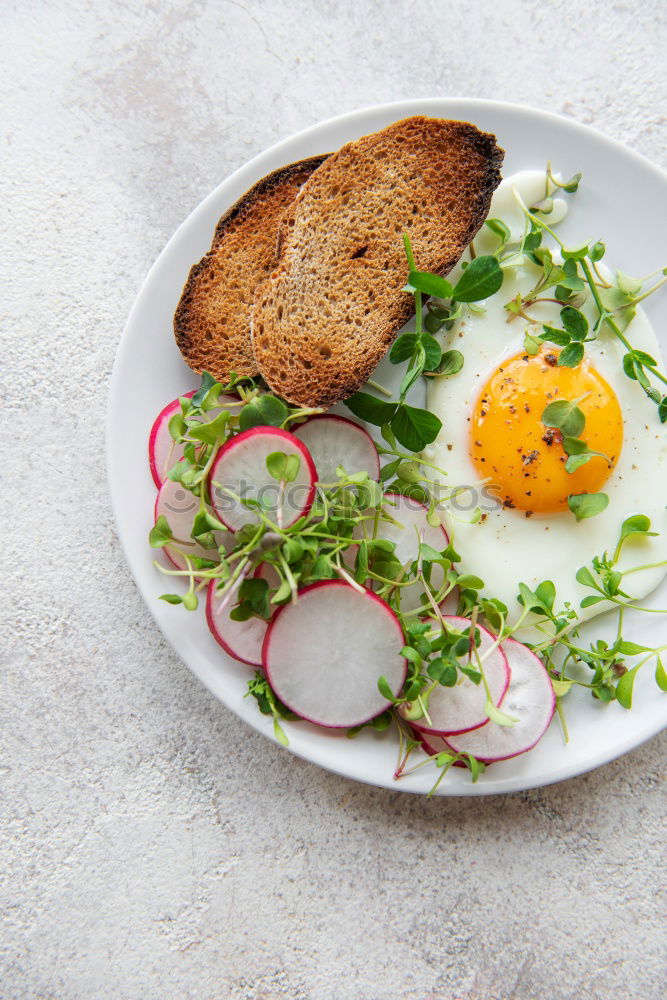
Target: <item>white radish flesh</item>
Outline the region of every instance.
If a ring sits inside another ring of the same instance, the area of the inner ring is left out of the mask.
[[[502,711],[517,720],[510,728],[491,722],[478,731],[447,737],[448,741],[454,751],[468,753],[486,763],[508,759],[524,753],[533,748],[549,726],[555,710],[556,701],[552,683],[544,666],[537,656],[525,646],[513,639],[506,639],[502,645],[510,667],[511,677],[509,688],[502,705]]]
[[[181,412],[180,397],[168,404],[160,413],[154,422],[150,432],[148,449],[150,470],[155,484],[159,489],[166,479],[169,470],[183,458],[183,446],[175,442],[169,431],[169,423],[172,417]],[[239,401],[230,395],[220,395],[219,400],[221,405],[204,413],[198,422],[208,422],[215,419],[227,404]],[[194,390],[184,394],[183,398],[193,398]]]
[[[279,609],[267,631],[263,652],[263,665],[269,681],[278,698],[298,715],[317,725],[334,728],[347,728],[363,724],[387,709],[391,703],[378,691],[378,680],[383,674],[393,694],[397,696],[405,681],[406,661],[401,655],[404,639],[399,621],[387,604],[369,592],[362,593],[343,581],[335,580],[316,583],[300,592],[297,601]]]
[[[259,511],[242,503],[234,497],[261,502],[266,515],[281,527],[288,527],[309,510],[315,495],[316,470],[306,446],[292,434],[279,428],[261,426],[245,431],[228,441],[221,449],[210,471],[209,488],[212,505],[219,519],[233,531],[259,520]],[[269,474],[266,459],[273,453],[281,453],[299,458],[298,472],[295,479],[282,485]]]
[[[451,734],[465,732],[485,726],[489,722],[485,709],[487,694],[483,681],[477,684],[463,674],[454,687],[445,687],[439,684],[431,691],[428,702],[428,719],[424,718],[412,722],[413,727],[426,734],[430,733],[446,737],[448,741]],[[510,682],[510,672],[507,661],[501,647],[494,647],[495,639],[493,635],[477,624],[480,634],[480,645],[473,653],[470,664],[473,669],[479,671],[478,656],[488,684],[493,705],[497,708],[502,702]],[[446,625],[458,631],[464,631],[470,627],[470,620],[459,616],[443,616]]]
[[[419,552],[419,543],[423,542],[440,553],[448,544],[448,538],[443,526],[431,526],[427,520],[428,509],[416,500],[392,493],[386,493],[385,508],[390,517],[400,523],[394,524],[386,520],[380,520],[376,536],[395,543],[395,556],[404,565],[417,559]],[[419,581],[400,589],[400,608],[403,613],[417,609],[423,604],[419,596],[424,592],[424,585]],[[433,564],[431,574],[431,590],[436,593],[444,582],[444,570],[439,564]]]
[[[378,453],[372,438],[362,427],[350,420],[336,415],[313,416],[300,426],[293,428],[293,432],[307,447],[316,466],[318,483],[333,484],[338,481],[337,467],[342,466],[348,474],[367,472],[371,480],[380,480],[380,463]]]
[[[160,488],[155,501],[155,522],[161,516],[165,517],[176,541],[163,547],[166,556],[179,569],[186,569],[186,561],[177,549],[181,549],[189,555],[218,561],[218,549],[206,549],[190,537],[195,517],[199,509],[199,499],[180,484],[167,479]],[[227,544],[230,539],[229,532],[213,532],[218,545]]]

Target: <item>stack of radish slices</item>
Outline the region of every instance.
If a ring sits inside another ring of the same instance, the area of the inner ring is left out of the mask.
[[[229,616],[238,598],[232,590],[219,595],[217,579],[210,581],[205,612],[211,633],[227,654],[243,663],[263,669],[276,697],[298,716],[322,727],[344,729],[360,726],[390,708],[405,684],[408,663],[402,654],[405,640],[399,616],[370,588],[340,579],[319,581],[298,591],[298,600],[278,606],[269,621],[254,616],[242,621]],[[313,416],[291,432],[267,425],[239,432],[221,447],[210,469],[207,485],[208,508],[229,531],[215,534],[219,545],[233,546],[234,533],[258,520],[255,507],[259,504],[278,529],[288,528],[311,509],[318,484],[335,485],[340,465],[349,473],[366,472],[371,479],[380,479],[380,461],[373,439],[358,424],[336,415]],[[554,713],[555,700],[551,681],[541,662],[528,648],[509,638],[500,645],[492,634],[478,626],[481,638],[478,650],[492,703],[514,722],[504,727],[486,717],[487,688],[464,677],[452,688],[437,686],[430,692],[427,715],[410,723],[425,752],[430,755],[444,751],[470,754],[485,762],[509,758],[530,750],[545,731]],[[182,552],[211,559],[217,551],[203,549],[190,537],[200,501],[168,476],[168,472],[184,455],[172,439],[168,424],[181,411],[178,398],[163,409],[154,423],[149,440],[149,466],[158,490],[154,516],[165,516],[179,545],[165,546],[166,555],[181,569],[186,565]],[[395,543],[396,556],[404,565],[418,558],[420,540],[441,552],[449,542],[442,527],[429,525],[424,507],[399,495],[387,493],[384,505],[390,520],[381,522],[380,536]],[[279,482],[266,465],[276,453],[299,459],[288,482]],[[422,604],[419,584],[401,591],[401,612],[412,611]],[[259,562],[253,571],[275,592],[279,581],[273,566]],[[470,621],[433,607],[445,626],[459,631],[469,628]],[[209,421],[238,399],[221,396],[218,407],[200,418]],[[432,582],[438,588],[444,579],[441,566],[433,565]],[[414,720],[404,704],[399,710]],[[378,690],[380,676],[387,682]]]
[[[428,705],[428,718],[411,723],[416,737],[428,755],[434,755],[444,751],[471,755],[487,764],[516,757],[532,749],[546,732],[555,711],[556,699],[551,680],[542,662],[528,647],[511,638],[505,639],[499,646],[489,632],[478,626],[481,634],[481,642],[478,650],[494,704],[511,721],[512,725],[501,725],[488,719],[485,709],[486,693],[484,685],[475,685],[467,677],[453,688],[436,687],[431,694]],[[445,620],[458,630],[469,627],[469,620],[447,615]]]

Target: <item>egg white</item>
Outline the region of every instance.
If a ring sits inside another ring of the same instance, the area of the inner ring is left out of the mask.
[[[463,370],[455,376],[429,381],[427,405],[444,423],[437,441],[425,451],[425,457],[448,473],[442,481],[446,491],[458,486],[470,486],[469,505],[479,502],[486,516],[473,524],[461,501],[445,507],[442,518],[461,556],[460,570],[483,578],[486,594],[503,600],[514,619],[520,611],[516,599],[520,580],[532,588],[545,578],[555,582],[559,607],[569,601],[583,620],[610,608],[604,603],[580,610],[580,600],[590,593],[574,579],[577,569],[616,545],[622,521],[631,514],[647,514],[658,537],[630,539],[625,544],[619,565],[620,569],[667,560],[667,434],[658,419],[656,406],[647,399],[639,384],[626,378],[622,369],[623,346],[610,331],[603,331],[597,340],[585,345],[590,361],[616,392],[624,419],[624,442],[618,462],[602,489],[609,497],[609,505],[601,514],[577,523],[570,512],[528,516],[521,510],[503,508],[484,498],[483,484],[469,455],[470,417],[482,387],[503,360],[522,351],[526,323],[519,317],[508,324],[504,304],[534,286],[539,270],[527,260],[506,275],[501,291],[483,303],[484,315],[466,311],[444,340],[444,346],[461,349],[465,359]],[[544,195],[544,172],[530,171],[504,180],[493,199],[489,216],[503,218],[514,232],[518,226],[513,188],[517,188],[528,205]],[[653,356],[663,368],[659,342],[645,314],[640,309],[625,333],[631,344]],[[647,596],[664,578],[666,569],[659,567],[631,574],[623,585],[636,600]],[[561,327],[560,305],[542,302],[529,310],[539,322]],[[592,324],[597,312],[590,298],[581,308]],[[486,234],[476,241],[477,252],[491,252]]]

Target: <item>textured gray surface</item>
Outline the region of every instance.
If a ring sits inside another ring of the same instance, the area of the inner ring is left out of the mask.
[[[103,429],[109,373],[129,305],[151,263],[182,218],[227,173],[276,139],[332,114],[365,104],[418,95],[468,95],[528,102],[588,122],[667,166],[666,20],[664,0],[588,2],[535,0],[427,2],[240,0],[7,3],[2,5],[3,156],[2,359],[4,565],[1,638],[3,659],[0,991],[1,997],[357,1000],[659,998],[666,981],[662,943],[660,739],[595,773],[556,787],[502,799],[430,802],[355,785],[287,756],[244,727],[202,688],[164,644],[127,574],[111,519],[105,480]]]

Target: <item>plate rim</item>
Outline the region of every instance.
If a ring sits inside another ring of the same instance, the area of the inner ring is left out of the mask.
[[[127,546],[122,527],[118,496],[114,481],[116,473],[113,439],[114,435],[113,415],[119,402],[119,373],[131,348],[131,331],[143,300],[163,262],[185,231],[199,215],[207,215],[223,187],[242,181],[248,188],[267,171],[258,173],[261,163],[276,157],[297,140],[308,142],[334,126],[354,124],[371,116],[397,112],[397,119],[415,114],[428,114],[438,109],[440,117],[447,106],[451,106],[451,115],[456,116],[455,106],[460,103],[468,108],[526,115],[555,123],[575,133],[592,134],[616,153],[635,161],[667,184],[667,170],[619,140],[594,127],[552,111],[547,111],[526,103],[492,100],[462,96],[438,97],[432,96],[365,105],[316,122],[281,139],[257,153],[226,176],[199,201],[179,224],[156,257],[137,290],[117,347],[110,376],[105,423],[105,459],[107,484],[114,521],[121,549],[138,592],[164,639],[189,670],[210,692],[216,700],[263,736],[279,745],[266,718],[257,711],[256,719],[239,716],[231,703],[215,690],[204,674],[176,648],[143,592],[134,563],[134,555]],[[483,781],[476,784],[453,785],[443,782],[437,790],[438,797],[471,797],[506,794],[542,787],[582,775],[616,759],[637,748],[660,732],[664,726],[658,721],[639,735],[631,734],[611,750],[603,750],[579,762],[569,761],[547,774],[526,780],[520,775],[502,777],[493,783]],[[323,758],[326,754],[306,752],[291,744],[284,748],[297,757],[347,779],[394,792],[424,794],[424,787],[394,782],[389,772],[385,781],[352,773]]]

